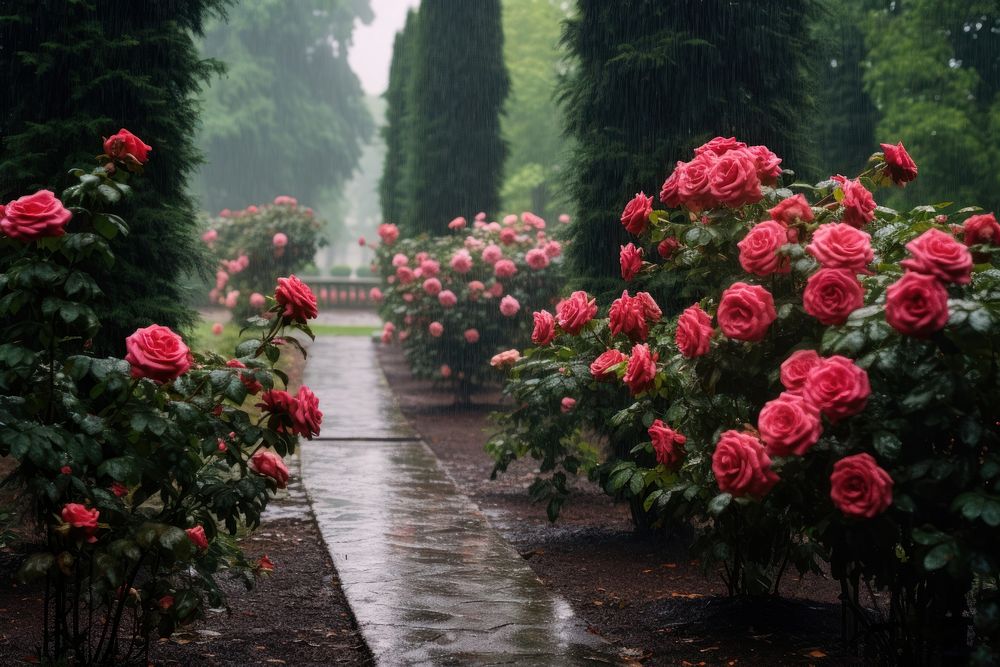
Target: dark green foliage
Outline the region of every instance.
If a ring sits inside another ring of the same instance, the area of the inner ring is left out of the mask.
[[[383,221],[397,223],[403,219],[403,209],[406,202],[406,189],[403,180],[405,154],[404,145],[407,135],[407,92],[413,69],[417,13],[412,10],[408,13],[404,29],[395,37],[389,75],[388,88],[384,95],[387,104],[385,125],[380,129],[386,148],[382,175],[379,184],[379,194]]]
[[[95,307],[104,326],[94,344],[103,352],[122,351],[126,334],[154,322],[177,329],[193,320],[178,283],[182,274],[199,268],[199,256],[195,243],[197,224],[193,202],[184,191],[188,176],[200,159],[193,141],[197,116],[194,95],[217,67],[200,58],[192,40],[210,15],[220,13],[230,0],[130,0],[72,1],[5,0],[0,11],[0,190],[0,201],[6,201],[46,187],[58,193],[72,181],[66,172],[71,166],[91,163],[102,151],[101,138],[126,127],[153,147],[142,190],[120,213],[132,222],[132,233],[111,242],[117,261],[111,270],[95,276],[106,298]]]
[[[228,72],[212,84],[206,95],[202,144],[209,158],[200,178],[203,204],[213,211],[269,202],[277,195],[287,194],[316,206],[324,190],[337,192],[353,173],[373,126],[359,81],[349,65],[347,55],[355,20],[369,21],[373,18],[367,0],[253,0],[231,10],[228,22],[213,23],[205,35],[204,53],[225,62]]]
[[[412,60],[413,72],[407,109],[410,117],[405,156],[406,206],[401,228],[404,234],[413,235],[421,232],[442,233],[447,231],[447,223],[458,214],[472,218],[478,211],[497,214],[504,160],[507,151],[500,134],[500,114],[509,89],[509,81],[504,61],[500,0],[423,0],[417,24],[415,55]]]
[[[567,250],[571,275],[578,278],[579,286],[599,293],[620,290],[617,248],[631,239],[617,221],[625,204],[638,190],[656,194],[678,159],[689,159],[691,149],[716,135],[735,136],[747,143],[768,145],[791,168],[808,162],[809,146],[802,119],[810,105],[807,89],[808,19],[814,4],[811,0],[768,0],[736,3],[720,0],[680,0],[668,3],[651,0],[624,0],[610,4],[601,0],[578,0],[577,16],[567,24],[563,40],[573,58],[573,67],[562,92],[569,134],[577,141],[566,177],[577,209],[573,225],[573,242]]]

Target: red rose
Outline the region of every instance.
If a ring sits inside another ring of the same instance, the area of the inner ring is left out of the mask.
[[[640,302],[642,306],[645,317],[650,323],[654,323],[660,320],[662,316],[662,311],[651,295],[647,292],[638,292],[634,298]]]
[[[885,160],[885,169],[886,173],[893,183],[901,187],[905,187],[906,183],[913,181],[917,176],[918,168],[900,141],[897,145],[881,144]]]
[[[759,201],[762,196],[760,188],[761,184],[755,158],[745,150],[738,149],[726,153],[719,157],[712,167],[709,176],[709,191],[714,199],[721,203],[734,208]]]
[[[293,274],[286,278],[278,278],[278,284],[275,290],[275,301],[284,308],[282,316],[292,321],[305,324],[307,320],[316,318],[318,314],[317,301],[310,288]]]
[[[719,158],[713,153],[703,153],[681,167],[681,171],[677,187],[677,196],[686,207],[694,211],[715,206],[716,202],[710,191],[710,173],[714,164]]]
[[[98,521],[100,513],[98,509],[87,509],[84,505],[77,503],[66,503],[61,510],[61,515],[62,521],[70,526],[86,538],[87,543],[93,543],[97,541],[95,534],[98,528]]]
[[[721,492],[729,492],[734,496],[746,496],[761,497],[767,494],[780,479],[771,469],[771,461],[761,441],[749,434],[734,430],[728,430],[721,434],[712,457],[712,469]]]
[[[131,366],[131,376],[137,378],[148,378],[161,383],[170,382],[188,371],[191,365],[191,353],[179,335],[168,328],[155,324],[148,327],[139,329],[126,338],[126,354],[125,359]]]
[[[739,260],[743,269],[749,273],[759,276],[765,276],[777,273],[785,274],[790,271],[790,258],[777,254],[781,247],[788,243],[788,228],[783,224],[772,220],[768,220],[755,225],[737,245],[739,249]]]
[[[597,314],[596,299],[590,299],[588,294],[584,291],[575,291],[567,298],[560,301],[557,305],[557,320],[560,327],[568,333],[575,335]]]
[[[186,533],[191,542],[194,544],[197,549],[202,550],[208,549],[209,543],[206,535],[203,526],[199,525],[194,527],[186,529]]]
[[[709,315],[702,310],[699,304],[695,304],[684,310],[678,319],[677,329],[675,335],[675,342],[681,354],[686,357],[692,358],[704,355],[709,351],[710,341],[713,331]]]
[[[992,245],[1000,245],[1000,227],[993,213],[972,216],[965,221],[962,228],[963,238],[964,243],[969,246],[981,244]]]
[[[675,166],[675,169],[662,185],[660,193],[660,201],[670,208],[678,208],[682,202],[682,198],[679,192],[679,187],[686,165],[684,162],[678,161]]]
[[[732,150],[747,148],[747,144],[737,140],[735,137],[723,137],[719,136],[694,149],[694,155],[700,155],[705,153],[709,153],[720,156]]]
[[[646,344],[638,344],[633,347],[623,380],[633,395],[637,395],[653,386],[656,373],[656,363],[659,354],[651,352]]]
[[[781,456],[802,455],[817,442],[822,433],[822,427],[818,409],[808,400],[799,395],[785,392],[777,398],[765,404],[758,417],[758,428],[761,440],[765,443],[768,453],[773,456]]]
[[[773,208],[769,209],[769,214],[772,219],[776,221],[791,225],[797,222],[811,222],[814,218],[814,214],[812,209],[805,197],[801,194],[797,194],[783,200]]]
[[[719,327],[727,337],[738,340],[753,342],[762,340],[771,324],[777,317],[772,295],[763,287],[737,282],[723,292],[717,314]]]
[[[308,439],[319,435],[323,414],[319,409],[318,397],[306,386],[302,385],[298,390],[291,411],[293,431],[299,435]]]
[[[611,371],[612,368],[627,360],[628,356],[616,349],[609,349],[601,354],[591,363],[590,368],[591,375],[596,379],[600,381],[612,379],[614,375]]]
[[[947,289],[933,276],[919,273],[906,272],[898,281],[887,288],[885,309],[887,322],[895,329],[905,335],[923,338],[943,329],[948,321],[949,317]]]
[[[857,228],[861,228],[874,219],[874,212],[876,205],[871,193],[857,180],[850,180],[840,176],[836,176],[832,179],[837,181],[843,194],[841,204],[843,208],[842,215],[843,222]]]
[[[642,250],[636,247],[632,242],[628,244],[620,247],[620,261],[622,278],[626,281],[631,281],[638,273],[642,267]]]
[[[676,466],[683,458],[685,454],[684,446],[687,437],[675,431],[661,420],[657,418],[648,429],[649,434],[656,457],[657,463],[668,468]]]
[[[868,376],[865,370],[857,366],[852,360],[842,356],[836,355],[825,359],[811,371],[804,386],[804,396],[812,401],[831,422],[836,422],[846,417],[855,415],[864,410],[871,392]]]
[[[132,157],[138,164],[145,164],[148,160],[148,154],[153,148],[123,127],[118,133],[106,139],[103,146],[105,154],[110,157],[125,161]]]
[[[847,269],[855,273],[867,273],[867,267],[874,259],[870,234],[845,223],[820,225],[813,234],[812,241],[805,249],[825,268]]]
[[[262,384],[250,373],[241,373],[238,374],[242,383],[243,383],[249,394],[255,395],[262,390]],[[247,367],[243,363],[236,359],[232,359],[227,362],[227,367],[241,369],[246,369]]]
[[[9,203],[0,214],[0,230],[10,238],[24,241],[64,235],[66,225],[73,216],[49,190],[40,190],[34,194],[23,196]]]
[[[835,506],[845,515],[856,518],[872,518],[885,511],[892,503],[893,480],[887,472],[879,466],[874,458],[866,452],[846,457],[836,462],[830,478],[831,486],[830,496]]]
[[[746,152],[753,157],[759,180],[766,185],[773,186],[775,185],[782,172],[780,165],[782,160],[765,146],[758,145],[746,147]]]
[[[648,326],[642,301],[640,299],[629,296],[627,291],[623,291],[621,297],[614,301],[609,311],[609,327],[612,335],[624,334],[633,340],[645,340],[648,335]]]
[[[657,249],[658,254],[664,259],[669,259],[680,246],[680,242],[674,237],[666,237],[658,244]]]
[[[968,284],[971,280],[973,261],[971,254],[967,247],[959,242],[952,236],[935,228],[931,228],[915,239],[906,244],[906,248],[912,256],[900,262],[903,267],[911,271],[934,276],[944,282],[951,282],[959,284]]]
[[[852,271],[842,269],[822,268],[809,277],[803,295],[803,304],[806,312],[827,326],[844,324],[851,313],[864,305],[864,289]]]
[[[274,571],[275,567],[274,563],[270,560],[266,554],[265,554],[258,560],[257,567],[261,572],[269,573]]]
[[[262,393],[260,402],[255,405],[269,415],[267,427],[280,433],[294,433],[294,427],[292,414],[295,409],[296,399],[287,392],[282,390],[273,389]]]
[[[251,458],[249,463],[250,469],[260,475],[272,478],[276,483],[278,488],[285,488],[289,479],[289,471],[283,460],[279,455],[272,451],[264,450],[258,450]]]
[[[652,197],[647,197],[643,192],[639,192],[635,196],[626,206],[621,216],[621,221],[626,230],[632,234],[638,236],[648,227],[649,219],[653,209],[652,202]]]
[[[780,366],[780,379],[783,386],[790,392],[796,392],[802,389],[810,373],[823,360],[815,350],[798,350],[790,355]]]
[[[544,310],[533,313],[534,327],[531,337],[532,342],[536,345],[540,346],[549,344],[556,337],[555,324],[555,320],[552,314],[547,311]]]

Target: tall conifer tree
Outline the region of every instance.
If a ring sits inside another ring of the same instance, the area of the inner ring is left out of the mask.
[[[407,140],[408,94],[413,69],[417,15],[413,9],[407,15],[405,26],[395,37],[387,90],[384,95],[386,106],[385,124],[380,130],[386,147],[382,176],[378,185],[383,220],[390,222],[400,222],[403,218],[403,211],[406,201],[406,186],[404,182],[405,157],[405,145]]]
[[[423,0],[417,22],[416,45],[408,110],[405,184],[407,193],[403,233],[445,233],[448,221],[457,215],[471,216],[481,210],[491,214],[497,213],[506,148],[501,137],[500,116],[509,88],[509,80],[503,58],[503,37],[500,0]]]
[[[0,131],[0,202],[46,187],[58,193],[71,182],[66,173],[70,167],[94,165],[94,156],[101,152],[101,138],[126,127],[153,147],[141,184],[120,213],[130,224],[131,234],[114,239],[115,267],[97,279],[106,297],[98,310],[103,329],[95,344],[101,352],[122,352],[126,335],[153,322],[176,328],[192,323],[193,313],[185,307],[181,275],[198,267],[195,206],[186,192],[186,180],[201,158],[195,144],[197,114],[195,97],[201,85],[217,68],[200,57],[193,40],[211,14],[223,11],[229,0],[104,0],[100,2],[7,0],[0,7]]]

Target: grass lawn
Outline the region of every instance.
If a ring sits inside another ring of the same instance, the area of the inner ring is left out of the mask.
[[[212,322],[202,321],[197,325],[192,333],[192,343],[195,349],[209,349],[224,355],[231,355],[239,341],[239,327],[231,322],[225,325],[222,333],[218,336],[212,333]],[[361,326],[355,325],[349,326],[316,324],[311,327],[316,336],[361,336],[368,337],[379,331],[377,327]]]

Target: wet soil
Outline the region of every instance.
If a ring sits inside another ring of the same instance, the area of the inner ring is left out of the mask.
[[[862,664],[841,640],[841,613],[838,582],[816,576],[785,576],[780,592],[783,597],[752,601],[728,598],[722,580],[701,569],[688,553],[689,535],[641,537],[633,533],[628,506],[614,502],[599,489],[582,478],[555,525],[548,522],[544,506],[532,503],[526,493],[538,470],[532,460],[518,461],[496,481],[489,480],[493,462],[483,448],[491,429],[489,413],[502,406],[502,397],[495,388],[475,396],[471,405],[456,405],[452,394],[427,382],[411,378],[398,347],[379,346],[379,361],[403,413],[434,451],[458,485],[486,514],[495,528],[514,545],[544,583],[567,599],[591,630],[617,646],[623,656],[643,665],[840,665]]]

